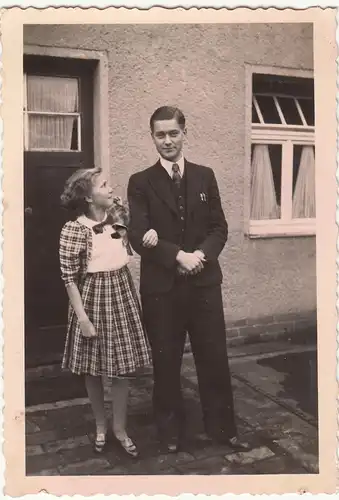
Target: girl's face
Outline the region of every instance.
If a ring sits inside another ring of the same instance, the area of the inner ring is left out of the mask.
[[[111,207],[113,203],[113,189],[108,183],[103,174],[100,174],[95,176],[92,180],[92,190],[91,195],[86,200],[93,205],[98,208],[102,208],[107,209]]]

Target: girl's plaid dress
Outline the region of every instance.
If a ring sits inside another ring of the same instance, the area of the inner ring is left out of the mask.
[[[116,377],[135,373],[137,369],[150,363],[147,343],[142,323],[140,306],[132,278],[127,265],[119,269],[90,273],[86,271],[91,258],[94,235],[92,229],[81,223],[80,219],[67,222],[61,231],[60,240],[60,256],[61,274],[66,286],[72,283],[76,283],[79,289],[85,310],[97,333],[97,337],[87,338],[82,335],[77,317],[71,305],[69,306],[68,325],[62,367],[70,370],[76,374],[88,374],[96,376]]]

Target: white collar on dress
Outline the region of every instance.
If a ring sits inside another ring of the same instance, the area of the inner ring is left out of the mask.
[[[82,224],[91,229],[92,229],[94,225],[98,224],[101,222],[105,221],[108,215],[106,212],[104,219],[101,221],[96,221],[87,217],[88,216],[82,215],[77,218],[77,221]]]

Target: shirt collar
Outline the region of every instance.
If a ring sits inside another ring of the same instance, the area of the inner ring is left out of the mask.
[[[169,175],[171,178],[173,174],[172,167],[175,162],[179,167],[181,177],[183,177],[184,171],[184,166],[185,160],[183,155],[182,155],[179,160],[175,161],[177,162],[169,161],[161,157],[160,158],[160,162],[161,164],[165,169]]]

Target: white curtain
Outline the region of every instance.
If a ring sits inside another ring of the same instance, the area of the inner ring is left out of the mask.
[[[315,202],[315,161],[314,150],[312,146],[304,146],[302,150],[298,173],[296,184],[293,197],[293,206],[292,210],[293,218],[314,218],[316,213]]]
[[[56,116],[50,115],[29,115],[29,148],[32,149],[40,148],[45,149],[53,149],[70,150],[74,123],[77,118],[73,116],[62,116],[62,113],[73,113],[78,111],[78,81],[74,78],[67,78],[36,76],[27,76],[27,111],[59,113],[61,114]]]
[[[280,217],[279,213],[280,211],[277,203],[274,185],[272,169],[268,147],[267,145],[255,145],[253,153],[252,164],[251,195],[251,220],[276,219]]]

